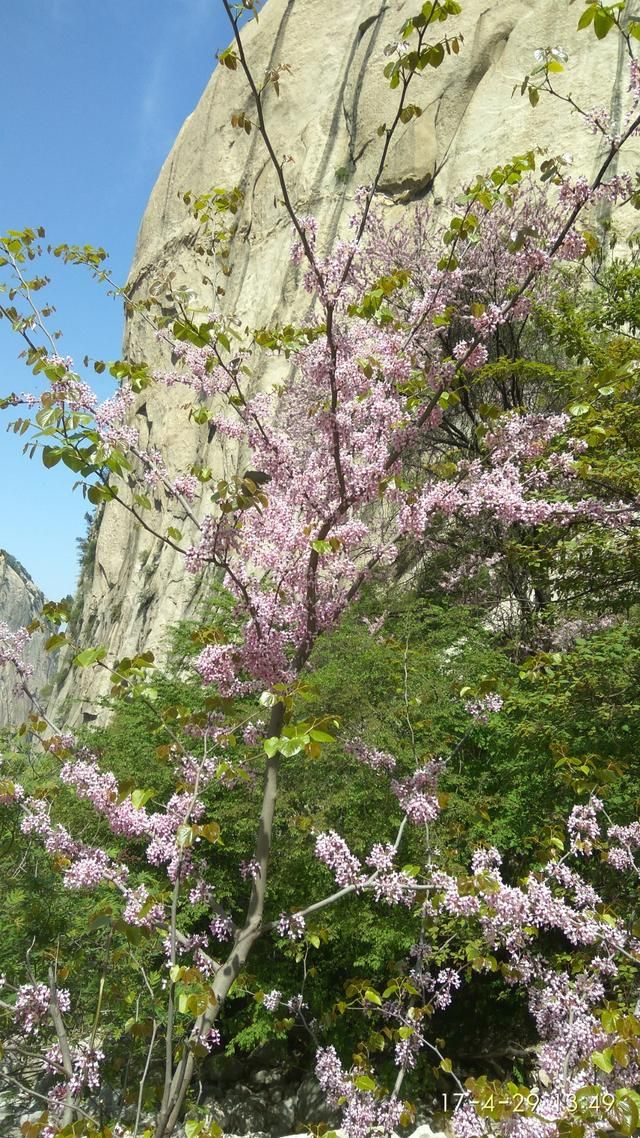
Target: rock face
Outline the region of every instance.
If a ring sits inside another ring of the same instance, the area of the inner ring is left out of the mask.
[[[13,631],[29,624],[40,611],[45,598],[18,561],[9,554],[0,549],[0,619]],[[19,725],[32,708],[27,697],[15,693],[15,674],[9,666],[0,669],[0,727]],[[35,633],[24,653],[25,660],[33,669],[31,688],[36,692],[41,692],[52,676],[53,666],[51,658],[44,650],[43,637]]]
[[[227,1138],[306,1138],[311,1128],[321,1125],[330,1130],[339,1125],[339,1112],[329,1107],[316,1079],[310,1073],[300,1078],[302,1072],[293,1057],[264,1065],[271,1045],[267,1044],[249,1056],[224,1056],[224,1062],[214,1062],[212,1071],[205,1069],[199,1105],[209,1120],[218,1124]],[[0,1132],[4,1138],[21,1138],[20,1124],[37,1122],[41,1114],[37,1101],[13,1089],[10,1093],[0,1091]],[[432,1103],[417,1104],[414,1131],[406,1133],[405,1138],[448,1138],[443,1131],[435,1128],[435,1113],[440,1101],[434,1095]],[[107,1117],[119,1112],[122,1104],[103,1086],[100,1107]],[[185,1138],[187,1128],[183,1125],[177,1129],[175,1138]],[[153,1127],[153,1114],[143,1118],[142,1126]],[[337,1138],[346,1138],[345,1130],[337,1129]],[[99,1107],[96,1102],[90,1105],[97,1115]],[[4,1071],[0,1065],[0,1081]]]
[[[441,215],[450,196],[475,175],[536,145],[555,155],[572,152],[575,171],[590,175],[598,168],[599,142],[561,102],[543,97],[535,109],[514,88],[535,66],[535,48],[560,45],[570,54],[566,73],[558,78],[558,88],[589,109],[595,103],[616,108],[628,84],[624,54],[613,34],[598,45],[591,31],[576,33],[582,5],[570,0],[463,0],[464,13],[439,28],[465,37],[462,51],[417,78],[412,98],[425,110],[397,134],[380,181],[380,200],[395,213],[424,198]],[[286,322],[303,312],[307,299],[290,261],[291,229],[261,137],[232,127],[231,112],[254,113],[241,72],[218,67],[193,114],[187,119],[160,174],[142,222],[129,282],[135,301],[152,293],[173,307],[163,283],[172,272],[174,288],[188,286],[206,311],[221,307],[252,327]],[[402,22],[420,9],[417,0],[267,0],[258,22],[249,23],[243,36],[252,71],[260,79],[269,68],[288,63],[292,71],[282,73],[280,97],[270,88],[265,97],[267,119],[277,155],[292,156],[285,166],[291,197],[299,213],[315,215],[324,248],[343,230],[356,187],[371,181],[378,164],[381,144],[376,128],[393,117],[397,97],[383,77],[385,44],[397,40]],[[145,648],[161,651],[168,626],[196,610],[204,586],[185,573],[181,556],[155,542],[116,502],[105,507],[98,529],[95,562],[83,595],[80,639],[124,655]],[[209,464],[217,477],[233,468],[238,458],[186,417],[184,389],[144,391],[134,416],[142,441],[162,450],[176,472],[186,471],[195,460]],[[231,248],[231,274],[227,279],[197,256],[197,226],[180,196],[187,190],[202,192],[216,186],[241,187],[245,196]],[[130,318],[124,338],[128,357],[167,367],[167,351],[140,315]],[[77,720],[99,690],[100,677],[88,672],[64,685],[59,699],[75,701],[69,712]]]

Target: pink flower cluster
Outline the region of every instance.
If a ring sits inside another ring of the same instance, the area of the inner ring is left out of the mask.
[[[221,1032],[215,1027],[211,1027],[204,1033],[200,1033],[197,1038],[197,1042],[209,1052],[215,1047],[221,1046]]]
[[[306,927],[306,922],[302,913],[286,914],[282,913],[277,923],[277,929],[280,936],[285,937],[293,941],[301,940],[304,935]]]
[[[73,1095],[77,1095],[86,1088],[95,1092],[99,1087],[101,1080],[101,1065],[104,1061],[105,1055],[101,1048],[92,1046],[84,1041],[73,1047],[72,1052],[73,1074],[68,1084],[68,1088]]]
[[[453,358],[464,364],[465,368],[470,371],[475,370],[484,365],[488,359],[488,350],[483,344],[479,344],[474,347],[465,340],[458,341],[453,349]]]
[[[0,666],[10,664],[14,667],[20,682],[27,680],[33,673],[33,667],[24,661],[24,652],[31,639],[31,635],[26,628],[21,628],[15,631],[11,630],[5,622],[0,621]]]
[[[408,820],[412,823],[418,825],[425,825],[435,821],[441,811],[436,792],[436,787],[444,765],[441,760],[432,760],[419,769],[412,775],[400,780],[393,780],[391,786]]]
[[[357,1070],[349,1074],[345,1073],[334,1046],[318,1049],[315,1070],[317,1079],[331,1106],[335,1106],[346,1098],[346,1105],[343,1109],[343,1127],[350,1138],[368,1138],[373,1131],[379,1133],[385,1138],[393,1133],[398,1125],[403,1106],[399,1099],[377,1099],[372,1091],[361,1090],[356,1087],[354,1081],[363,1071]]]
[[[61,780],[75,789],[79,797],[90,801],[98,813],[105,817],[114,833],[134,838],[144,838],[147,842],[146,858],[151,865],[166,865],[169,878],[173,881],[181,865],[183,873],[190,862],[190,852],[180,845],[178,839],[180,827],[201,816],[205,807],[189,792],[177,793],[171,797],[162,811],[149,813],[144,806],[135,806],[130,793],[123,797],[119,794],[117,781],[111,772],[102,772],[92,755],[64,764],[60,773]]]
[[[626,826],[614,825],[609,826],[607,834],[608,841],[616,844],[609,846],[606,860],[618,870],[632,870],[640,877],[640,869],[635,860],[635,854],[640,848],[640,822],[636,821]]]
[[[282,996],[281,990],[274,989],[264,995],[263,1000],[264,1009],[270,1012],[275,1012],[279,1006]]]
[[[217,941],[228,941],[233,937],[234,931],[234,924],[232,919],[228,915],[222,914],[218,914],[209,925],[211,934]]]
[[[197,870],[192,849],[185,844],[184,837],[191,833],[189,824],[202,818],[204,806],[192,791],[173,794],[162,811],[148,812],[144,806],[135,806],[131,794],[121,795],[114,774],[100,770],[94,756],[81,749],[76,760],[63,763],[60,774],[61,782],[74,789],[78,797],[88,800],[107,821],[115,834],[146,841],[146,860],[153,866],[165,866],[169,879],[174,882],[178,875],[185,877]],[[38,835],[49,853],[63,857],[63,882],[69,889],[90,889],[112,881],[124,898],[123,919],[131,925],[149,928],[164,924],[166,918],[164,905],[153,901],[145,883],[130,887],[128,866],[115,861],[102,849],[94,848],[72,838],[65,828],[52,822],[48,803],[39,799],[29,798],[23,803],[22,833]],[[191,903],[201,900],[208,904],[211,890],[201,878],[190,891]],[[226,939],[233,934],[233,924],[228,917],[219,917],[211,935]],[[181,776],[198,777],[190,766],[184,771],[184,761],[178,759]],[[207,782],[207,760],[201,760],[203,783]]]
[[[136,926],[150,928],[163,923],[165,919],[165,910],[163,904],[149,903],[149,890],[142,884],[135,889],[125,891],[127,901],[123,914],[123,918],[126,923]]]
[[[343,838],[334,831],[318,834],[315,845],[315,854],[333,873],[337,884],[341,887],[351,885],[362,886],[365,880],[363,876],[361,862],[352,854]]]
[[[588,856],[593,852],[594,844],[600,840],[600,828],[597,814],[603,810],[603,802],[594,795],[586,805],[575,805],[572,809],[567,824],[567,829],[570,839],[570,848],[573,853],[581,853]]]
[[[17,992],[14,1007],[14,1013],[16,1022],[26,1035],[35,1034],[48,1014],[51,1001],[51,994],[46,984],[40,983],[31,983],[20,986]],[[70,1008],[70,998],[67,989],[58,989],[56,993],[57,1004],[62,1013],[68,1012]]]
[[[352,755],[365,765],[377,772],[394,770],[396,765],[396,759],[390,753],[377,749],[371,748],[359,739],[354,739],[344,745],[345,752]]]
[[[465,710],[475,719],[484,724],[488,724],[490,714],[498,713],[502,709],[504,701],[502,697],[497,693],[490,693],[473,700],[469,700],[464,703]]]

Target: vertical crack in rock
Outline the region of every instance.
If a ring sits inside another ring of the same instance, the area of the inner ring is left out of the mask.
[[[359,69],[354,83],[350,109],[345,107],[345,113],[351,124],[351,131],[354,141],[357,135],[357,120],[360,101],[367,69],[377,45],[382,28],[384,15],[389,10],[386,3],[382,3],[377,13],[360,25],[357,46],[362,52]],[[370,31],[366,48],[362,50],[362,42],[365,34]],[[381,72],[379,79],[382,83],[387,84]],[[368,138],[364,144],[366,146],[370,140]]]
[[[377,13],[373,14],[359,25],[357,39],[355,43],[355,50],[360,49],[362,41],[369,30],[373,29],[369,38],[369,43],[363,53],[351,100],[351,107],[347,106],[344,95],[346,90],[342,90],[342,108],[348,139],[349,156],[351,171],[355,170],[358,161],[372,140],[366,138],[359,150],[356,150],[357,122],[357,110],[366,68],[375,47],[378,32],[384,13],[388,10],[387,5],[383,3]]]

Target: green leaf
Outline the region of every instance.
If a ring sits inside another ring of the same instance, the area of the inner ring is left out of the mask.
[[[60,448],[53,448],[48,446],[44,446],[42,454],[42,459],[44,466],[48,469],[50,469],[59,463],[62,457],[62,452]]]
[[[595,12],[593,21],[595,34],[600,41],[604,38],[615,24],[613,16],[603,8],[598,7]]]
[[[378,993],[370,988],[365,991],[365,1000],[378,1006],[382,1006],[382,1000]]]
[[[292,757],[301,752],[306,744],[310,741],[307,735],[290,738],[283,737],[278,740],[278,745],[277,749],[284,757]]]
[[[589,26],[593,20],[597,10],[597,4],[590,4],[583,13],[578,22],[577,29],[582,30]]]
[[[193,844],[193,840],[194,834],[193,827],[183,822],[178,828],[176,834],[176,841],[179,848],[182,849],[189,847]]]
[[[97,928],[110,927],[114,921],[112,915],[108,913],[97,913],[90,918],[87,925],[88,930],[92,931],[99,929]]]
[[[610,1048],[608,1048],[603,1052],[595,1051],[591,1057],[593,1064],[607,1074],[613,1070],[614,1062],[612,1052]]]
[[[369,1075],[362,1075],[354,1078],[354,1084],[357,1089],[364,1091],[376,1091],[376,1083]]]
[[[154,792],[152,789],[136,789],[131,792],[130,798],[133,805],[136,809],[141,809],[146,803],[153,796]]]
[[[263,747],[268,757],[272,759],[279,750],[280,739],[276,736],[263,740]]]
[[[221,830],[220,825],[216,822],[212,821],[203,825],[199,826],[197,831],[199,835],[205,838],[205,840],[212,844],[216,843],[220,840]]]
[[[111,501],[117,497],[117,488],[110,486],[102,486],[98,484],[92,484],[87,491],[87,498],[93,505],[98,505],[106,501]]]
[[[188,342],[197,347],[204,347],[210,344],[211,340],[211,325],[204,323],[197,328],[192,323],[181,320],[175,320],[173,327],[173,333],[178,340],[184,342]]]
[[[408,876],[413,877],[418,877],[422,871],[422,867],[418,864],[407,864],[402,867],[402,872]]]
[[[428,59],[429,65],[436,69],[440,66],[444,59],[445,55],[444,47],[442,43],[438,43],[431,48]]]
[[[616,1063],[625,1068],[629,1066],[630,1058],[629,1044],[626,1040],[620,1039],[613,1046],[611,1050]]]
[[[51,636],[45,643],[45,651],[52,651],[67,643],[68,643],[66,635],[61,633],[59,633]]]
[[[75,666],[84,667],[90,666],[97,662],[101,661],[106,656],[107,652],[106,647],[98,646],[99,647],[85,649],[76,656],[73,662]]]

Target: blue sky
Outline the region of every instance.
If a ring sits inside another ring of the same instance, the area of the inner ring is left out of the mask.
[[[3,112],[0,119],[0,232],[44,225],[49,241],[103,246],[109,253],[113,279],[124,284],[132,257],[138,226],[156,176],[186,116],[193,110],[215,66],[215,53],[231,40],[221,0],[105,0],[100,4],[77,0],[3,0]],[[37,456],[30,462],[22,453],[23,441],[5,431],[12,414],[0,411],[0,545],[19,559],[48,597],[56,599],[74,590],[77,573],[76,538],[84,533],[87,504],[78,491],[71,492],[75,476],[59,467],[46,472]],[[58,309],[52,323],[65,333],[59,350],[79,362],[85,357],[112,359],[120,355],[122,328],[121,307],[81,268],[63,270],[56,262],[50,296]],[[0,393],[35,389],[32,375],[17,358],[21,347],[4,320],[0,320]]]

